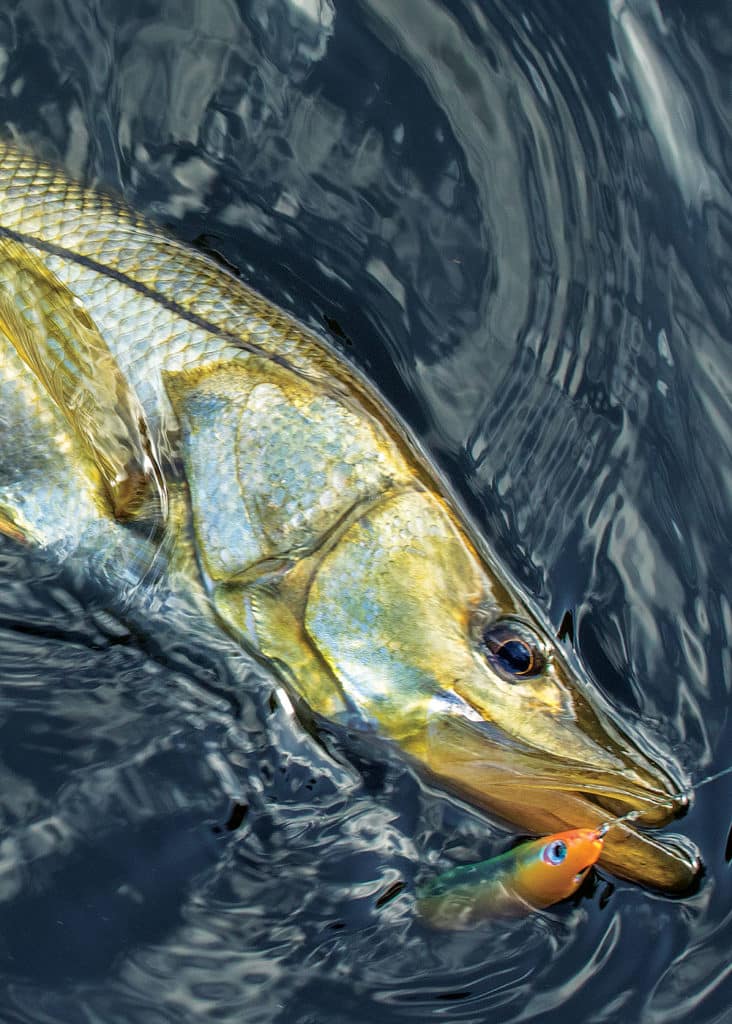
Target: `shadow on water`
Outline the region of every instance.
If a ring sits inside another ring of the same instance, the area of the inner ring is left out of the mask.
[[[570,612],[577,649],[597,682],[622,711],[678,753],[691,779],[726,766],[730,684],[729,530],[732,501],[730,389],[730,122],[728,86],[732,23],[724,6],[625,0],[538,4],[371,0],[135,0],[113,5],[87,0],[11,0],[0,13],[0,106],[3,128],[79,177],[98,181],[190,241],[198,240],[260,290],[331,339],[369,374],[445,472],[499,557],[558,628]],[[0,551],[0,927],[0,1019],[9,1022],[357,1021],[444,1020],[720,1021],[729,1010],[732,937],[729,778],[702,789],[681,827],[703,850],[707,872],[698,895],[678,902],[602,878],[578,900],[541,915],[454,935],[432,934],[414,919],[411,894],[417,870],[488,856],[510,843],[505,831],[420,785],[386,750],[353,747],[337,733],[318,742],[300,729],[275,695],[276,681],[231,649],[159,624],[150,638],[70,573],[60,575],[6,542]]]

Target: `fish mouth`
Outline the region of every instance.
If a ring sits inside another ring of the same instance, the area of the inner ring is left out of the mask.
[[[445,786],[470,803],[517,826],[540,835],[581,828],[599,829],[608,823],[598,863],[613,874],[667,893],[680,894],[692,890],[702,868],[697,849],[682,836],[659,834],[658,830],[685,812],[689,801],[682,791],[681,780],[640,752],[636,745],[613,746],[613,756],[618,766],[597,768],[542,751],[531,749],[496,729],[455,716],[444,716],[432,723],[427,744],[419,752],[420,762]],[[633,820],[613,821],[630,813]]]

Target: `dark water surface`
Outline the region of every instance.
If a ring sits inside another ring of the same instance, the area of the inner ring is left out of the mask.
[[[0,8],[0,126],[76,175],[116,190],[181,236],[216,250],[260,290],[335,340],[393,402],[451,481],[497,553],[556,628],[571,610],[577,648],[597,683],[623,713],[673,748],[692,780],[729,765],[731,513],[732,17],[728,4],[608,0],[473,3],[463,0],[9,0]],[[732,1021],[732,881],[726,844],[732,818],[731,778],[703,787],[679,829],[700,845],[707,873],[696,896],[672,901],[600,875],[580,899],[551,912],[455,935],[431,933],[414,919],[410,887],[421,865],[476,859],[506,846],[509,833],[424,788],[385,750],[325,737],[332,759],[270,699],[274,681],[244,659],[231,666],[193,638],[171,634],[163,622],[138,636],[87,583],[5,543],[0,550],[0,1022],[179,1024],[203,1020],[317,1024],[342,1021]],[[406,889],[392,901],[379,899],[400,880]]]

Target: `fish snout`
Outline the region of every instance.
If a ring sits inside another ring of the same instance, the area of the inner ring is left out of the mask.
[[[585,835],[585,853],[590,854],[578,870],[597,860],[615,875],[664,891],[680,893],[692,888],[700,868],[697,850],[679,838],[646,831],[667,824],[684,811],[689,802],[672,768],[662,767],[636,744],[621,745],[619,730],[613,730],[611,743],[602,747],[597,765],[533,749],[491,727],[448,715],[432,722],[428,745],[420,750],[420,759],[429,771],[460,796],[520,828],[539,835],[586,828],[596,837],[592,841]],[[606,834],[599,834],[603,824],[632,813],[633,820],[612,824]],[[587,845],[594,840],[601,846]]]

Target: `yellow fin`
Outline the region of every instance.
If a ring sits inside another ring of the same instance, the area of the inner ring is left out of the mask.
[[[0,508],[0,534],[8,537],[18,542],[25,544],[29,542],[29,538],[26,532],[18,526],[2,508]]]
[[[10,237],[0,237],[0,328],[66,418],[75,437],[97,466],[112,513],[118,519],[128,519],[150,512],[151,506],[164,516],[166,507],[165,487],[148,432],[142,407],[128,384],[100,332],[78,299],[27,247]]]

